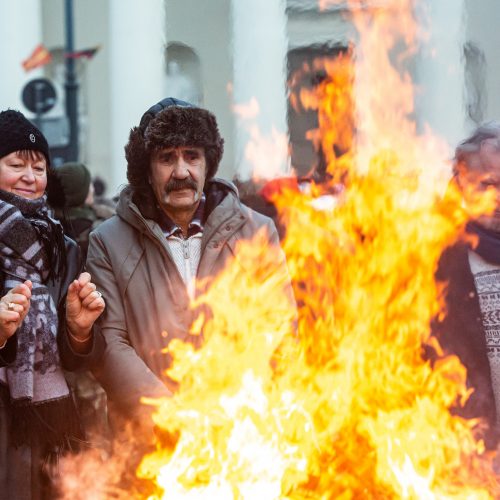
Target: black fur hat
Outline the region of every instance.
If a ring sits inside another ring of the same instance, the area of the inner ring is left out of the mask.
[[[169,96],[147,110],[141,118],[140,125],[131,130],[128,143],[125,147],[125,153],[127,161],[127,178],[133,190],[135,202],[142,204],[154,198],[151,188],[148,181],[151,155],[156,151],[165,147],[192,146],[204,148],[207,165],[207,171],[206,180],[211,179],[216,173],[223,154],[224,141],[219,132],[215,116],[207,110]]]

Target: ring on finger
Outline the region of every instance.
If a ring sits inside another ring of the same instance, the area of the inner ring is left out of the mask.
[[[102,293],[100,291],[96,290],[95,292],[97,293],[98,298],[102,298]]]
[[[11,311],[15,310],[15,303],[11,302],[9,302],[7,306],[7,309]]]

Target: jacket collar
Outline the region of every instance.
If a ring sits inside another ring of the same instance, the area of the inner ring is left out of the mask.
[[[222,204],[226,197],[230,197],[231,202],[227,205],[228,199],[224,205],[228,208],[230,206],[234,207],[240,204],[238,191],[235,185],[228,181],[217,178],[213,178],[207,182],[205,189],[206,201],[204,209],[204,218],[210,226],[211,213]],[[116,210],[118,216],[138,230],[142,232],[149,232],[152,228],[155,233],[154,226],[158,226],[159,234],[163,234],[157,222],[144,216],[132,199],[132,190],[129,184],[120,193],[119,199]],[[220,216],[215,218],[219,220]]]

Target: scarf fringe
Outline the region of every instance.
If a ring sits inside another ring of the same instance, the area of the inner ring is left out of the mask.
[[[11,441],[14,446],[26,444],[40,443],[44,446],[70,451],[78,451],[85,438],[80,422],[79,416],[72,397],[66,397],[37,404],[22,405],[14,403],[10,404],[10,415]]]

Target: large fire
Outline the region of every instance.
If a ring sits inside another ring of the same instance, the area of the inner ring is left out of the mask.
[[[298,305],[297,337],[290,327],[290,313],[280,280],[267,272],[273,256],[262,252],[258,242],[242,242],[235,260],[199,300],[213,312],[193,328],[197,332],[202,322],[206,345],[198,351],[180,343],[170,346],[176,362],[169,375],[181,383],[174,399],[160,403],[154,422],[175,440],[144,460],[138,474],[158,482],[157,498],[266,498],[490,498],[497,491],[490,460],[472,430],[479,423],[450,415],[450,405],[467,397],[464,369],[456,358],[446,356],[432,367],[422,356],[422,346],[430,341],[430,322],[439,311],[439,291],[433,277],[441,251],[456,238],[468,217],[452,189],[443,198],[444,148],[429,135],[417,135],[411,119],[413,97],[410,77],[392,67],[388,52],[404,32],[409,52],[415,35],[409,2],[401,1],[372,13],[361,12],[353,17],[361,37],[355,53],[330,61],[319,61],[328,76],[314,92],[295,95],[296,105],[318,108],[321,128],[310,136],[321,143],[333,182],[346,184],[340,200],[319,211],[315,202],[326,187],[316,187],[308,196],[288,190],[275,200],[287,229],[284,247]],[[341,145],[345,154],[335,156],[333,144]]]
[[[423,346],[431,342],[439,352],[439,346],[430,337],[430,322],[441,311],[441,291],[433,277],[442,250],[454,241],[468,219],[457,192],[450,188],[444,197],[447,149],[428,133],[418,136],[411,118],[413,97],[409,76],[393,68],[387,54],[403,38],[410,52],[416,31],[411,14],[411,0],[399,0],[374,11],[359,8],[359,2],[350,2],[359,37],[355,52],[331,61],[320,61],[328,76],[314,93],[293,95],[297,106],[318,108],[321,128],[311,134],[323,147],[332,179],[330,186],[315,186],[308,195],[286,190],[276,200],[287,233],[283,243],[297,303],[297,318],[286,288],[286,276],[272,273],[278,254],[260,244],[262,234],[255,241],[241,242],[235,258],[194,304],[204,312],[192,329],[194,334],[202,330],[205,341],[201,349],[173,341],[169,348],[175,362],[168,375],[179,382],[179,390],[170,400],[147,403],[157,405],[154,421],[162,433],[156,452],[144,458],[137,473],[156,489],[149,499],[349,499],[353,498],[468,499],[492,498],[500,494],[492,467],[493,458],[473,432],[479,423],[453,416],[448,409],[457,401],[466,399],[465,371],[456,357],[443,357],[432,366],[423,356]],[[345,188],[330,204],[318,206],[317,198],[341,181]],[[346,154],[333,155],[333,144],[341,143]]]

